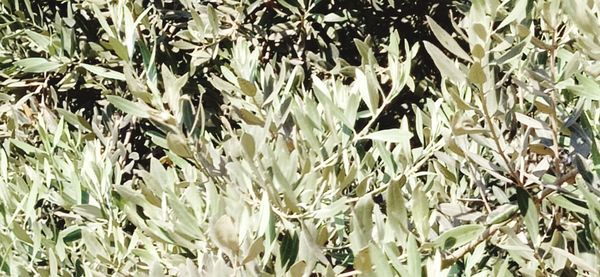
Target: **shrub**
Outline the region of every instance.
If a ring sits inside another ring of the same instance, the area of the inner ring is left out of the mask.
[[[264,1],[39,1],[3,1],[0,16],[0,142],[0,223],[0,270],[7,275],[77,276],[82,275],[276,275],[374,276],[467,275],[597,275],[600,214],[598,131],[598,43],[600,5],[592,0],[573,5],[564,1],[488,1],[454,2],[274,0]]]

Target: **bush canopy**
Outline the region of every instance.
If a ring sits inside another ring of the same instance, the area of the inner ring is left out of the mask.
[[[600,265],[600,1],[535,0],[411,1],[399,0],[1,0],[0,5],[0,273],[9,276],[358,276],[598,276]]]

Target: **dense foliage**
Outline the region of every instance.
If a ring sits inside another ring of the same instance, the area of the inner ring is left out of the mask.
[[[360,274],[376,276],[466,275],[497,276],[598,275],[600,236],[600,1],[533,0],[419,1],[389,0],[152,0],[1,0],[0,15],[0,272],[12,276],[135,276],[139,275],[218,276],[351,276]]]

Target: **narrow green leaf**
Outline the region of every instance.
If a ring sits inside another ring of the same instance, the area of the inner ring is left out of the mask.
[[[79,65],[88,71],[96,75],[106,78],[124,81],[126,80],[125,76],[123,73],[119,72],[109,69],[98,66],[82,63]]]
[[[257,116],[253,113],[245,109],[240,109],[236,111],[236,112],[241,119],[248,124],[253,125],[260,126],[264,126],[265,122],[265,121]]]
[[[410,131],[399,129],[387,129],[385,130],[377,131],[370,133],[363,137],[364,139],[368,139],[387,142],[398,143],[411,139],[413,135]]]
[[[82,205],[77,205],[72,208],[73,212],[74,212],[90,220],[95,220],[98,218],[103,218],[103,214],[100,208],[97,207],[92,205],[86,204],[80,204]]]
[[[13,234],[19,239],[29,244],[33,244],[33,241],[27,232],[21,226],[21,225],[16,222],[13,222],[12,227]]]
[[[528,192],[521,188],[517,187],[517,201],[522,217],[523,215],[525,225],[529,234],[530,240],[532,241],[533,245],[537,247],[539,242],[539,217],[538,213],[537,208],[533,200],[530,196]]]
[[[142,118],[147,118],[150,116],[147,108],[135,102],[130,101],[114,95],[107,95],[106,97],[109,102],[119,109],[126,113]]]
[[[451,35],[446,32],[443,28],[434,21],[431,17],[427,16],[427,21],[431,28],[431,29],[438,40],[447,50],[464,60],[471,62],[472,60],[471,58],[460,46],[452,37]]]
[[[56,111],[57,111],[59,115],[63,116],[65,120],[66,121],[70,124],[76,127],[81,128],[88,129],[86,130],[91,131],[92,129],[91,125],[81,116],[75,114],[67,110],[61,108],[57,108]]]
[[[170,69],[164,64],[161,66],[161,70],[164,88],[165,91],[163,97],[163,101],[167,103],[169,107],[174,114],[178,114],[179,106],[179,101],[181,97],[181,91],[187,82],[188,80],[188,74],[184,74],[183,76],[179,77],[172,73]]]
[[[167,140],[167,144],[170,150],[181,157],[186,158],[192,158],[193,154],[186,142],[184,138],[182,136],[171,133],[168,133],[166,138]]]
[[[509,51],[508,51],[496,59],[492,61],[492,64],[501,65],[508,62],[512,61],[515,58],[520,58],[526,45],[528,44],[528,41],[524,41],[512,47]]]
[[[408,236],[407,250],[408,258],[407,256],[408,270],[410,276],[421,276],[421,254],[418,248],[417,242],[416,241],[413,235],[412,234]]]
[[[404,197],[402,192],[402,188],[403,184],[401,181],[392,181],[387,190],[387,212],[388,218],[387,222],[394,229],[396,234],[400,234],[404,233],[404,230],[407,230],[408,215]],[[398,238],[401,238],[402,236],[397,235]]]
[[[372,243],[370,243],[369,246],[369,252],[371,260],[374,265],[377,276],[394,276],[394,275],[390,266],[388,262],[388,258],[384,255],[379,247]]]
[[[567,210],[567,211],[579,213],[584,215],[588,213],[588,209],[587,209],[583,206],[578,205],[572,201],[567,198],[562,196],[559,194],[553,194],[547,197],[547,199],[551,202]],[[582,205],[586,202],[581,202]]]
[[[129,61],[129,59],[127,47],[122,44],[122,42],[117,39],[113,37],[109,37],[109,41],[108,43],[110,46],[120,59],[127,61]]]
[[[373,88],[369,82],[365,73],[358,68],[356,68],[355,71],[356,80],[355,81],[357,85],[358,89],[363,100],[367,105],[367,106],[371,112],[371,114],[375,114],[377,109],[379,105],[379,95],[377,90]]]
[[[23,67],[22,71],[33,73],[42,73],[55,70],[55,69],[59,68],[62,64],[42,58],[28,58],[19,60],[14,63],[16,66]]]
[[[365,65],[366,64],[367,64],[372,54],[371,55],[371,50],[367,43],[358,39],[353,39],[353,40],[359,53],[361,57],[361,64]]]
[[[488,215],[486,222],[487,225],[498,224],[504,222],[509,219],[517,212],[518,208],[518,206],[511,204],[506,204],[497,208]]]
[[[428,238],[429,232],[429,219],[430,215],[429,206],[429,201],[426,195],[419,186],[413,192],[411,202],[411,218],[413,221],[418,234],[420,238],[424,239]]]
[[[28,154],[35,153],[39,151],[36,147],[32,146],[29,144],[25,142],[14,139],[10,139],[10,142],[14,145],[20,149],[24,151]]]
[[[238,84],[243,92],[247,95],[251,97],[253,97],[256,95],[257,89],[255,85],[251,82],[245,79],[241,78],[237,78]]]
[[[516,120],[520,122],[520,123],[533,128],[543,130],[550,130],[549,126],[544,122],[543,121],[532,118],[524,114],[517,112],[516,111],[515,116]]]
[[[37,33],[30,30],[25,30],[25,32],[30,39],[41,48],[45,49],[47,52],[49,46],[51,42],[50,38],[48,36]]]
[[[595,263],[590,264],[585,260],[573,254],[566,250],[560,248],[554,247],[551,248],[551,253],[552,253],[556,256],[565,258],[581,269],[589,272],[593,276],[597,276],[599,272],[598,271],[598,264],[593,264]]]
[[[452,248],[459,247],[473,240],[483,233],[485,229],[484,225],[474,224],[467,224],[469,225],[464,225],[453,228],[443,233],[439,236],[433,241],[434,245],[443,249],[448,249]]]
[[[289,269],[295,262],[298,255],[299,245],[299,241],[298,234],[294,232],[292,235],[290,232],[285,232],[282,239],[280,251],[281,261],[282,262],[281,266],[286,269]]]
[[[76,241],[82,238],[81,231],[82,230],[78,227],[76,226],[72,226],[75,227],[72,229],[75,229],[71,231],[67,229],[63,230],[64,231],[69,231],[63,238],[63,242],[66,243]]]
[[[600,100],[600,85],[593,80],[581,74],[576,74],[577,81],[579,82],[579,85],[575,85],[567,86],[567,88],[571,90],[576,95],[588,98],[592,100]]]
[[[136,24],[134,23],[133,16],[127,5],[123,5],[123,14],[125,24],[124,25],[125,35],[124,39],[127,50],[128,55],[132,60],[135,49],[135,43],[137,36],[136,28]]]
[[[431,57],[435,64],[438,69],[443,76],[448,77],[452,81],[458,84],[464,82],[466,78],[464,73],[460,71],[460,69],[455,66],[454,62],[445,55],[442,51],[432,44],[426,41],[425,40],[424,44],[427,51]]]
[[[261,236],[253,241],[248,250],[245,257],[242,262],[242,264],[245,264],[255,259],[258,255],[264,251],[264,240]]]

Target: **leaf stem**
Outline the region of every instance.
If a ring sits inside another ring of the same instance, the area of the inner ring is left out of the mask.
[[[398,94],[399,93],[395,93],[393,94],[388,96],[384,98],[383,102],[373,115],[370,120],[356,136],[354,140],[356,142],[362,139],[363,136],[367,135],[367,134],[372,126],[377,120],[383,111],[392,101]]]
[[[489,227],[476,239],[470,243],[458,249],[452,253],[442,260],[442,268],[446,268],[456,263],[456,262],[467,254],[471,252],[481,243],[487,240],[493,235],[502,227],[509,223],[513,220],[515,216],[514,214],[512,218],[500,224],[493,225]]]
[[[517,184],[517,185],[522,187],[523,184],[516,171],[511,164],[510,161],[506,155],[503,148],[500,143],[500,138],[497,133],[490,115],[485,99],[482,85],[478,87],[480,91],[479,95],[484,116],[485,120],[489,126],[490,131],[494,142],[496,146],[496,151],[501,157],[504,162],[505,162],[511,176]]]
[[[550,117],[551,133],[553,142],[552,146],[552,150],[554,154],[554,160],[553,158],[555,175],[559,180],[561,176],[561,164],[559,154],[558,136],[559,130],[558,124],[557,107],[556,83],[557,79],[556,64],[556,51],[557,47],[556,36],[556,28],[552,26],[552,42],[551,46],[549,50],[550,60],[550,71],[552,82],[552,87],[550,91],[551,103],[551,112]]]

